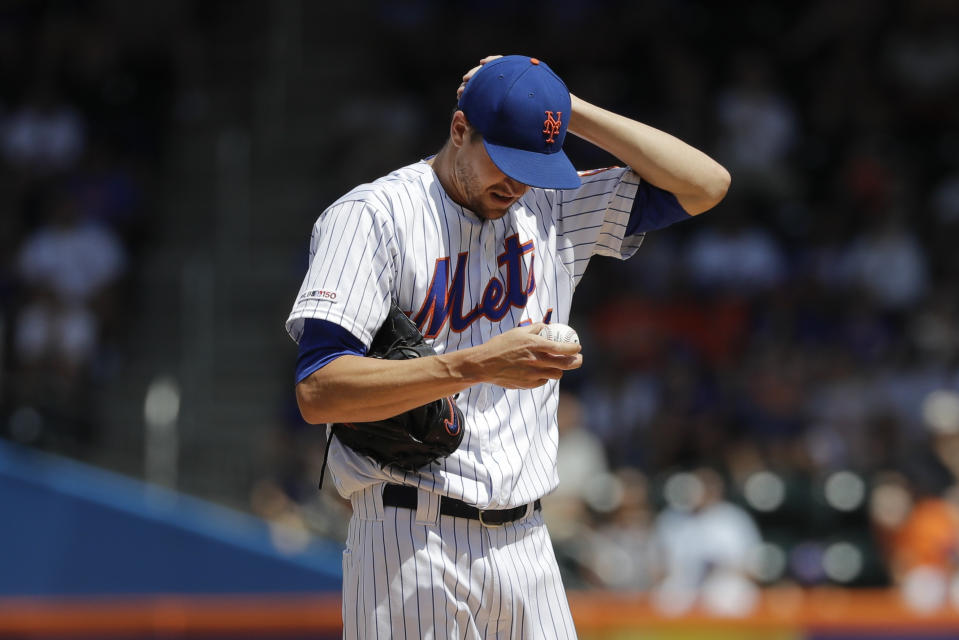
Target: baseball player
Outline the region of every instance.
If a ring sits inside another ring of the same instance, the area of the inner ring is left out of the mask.
[[[568,322],[573,293],[593,254],[627,258],[639,248],[645,233],[708,210],[723,199],[730,175],[708,156],[665,133],[578,99],[543,61],[523,56],[490,56],[464,75],[445,145],[437,154],[352,190],[319,215],[312,232],[309,268],[285,326],[299,346],[295,390],[303,417],[312,424],[383,420],[446,396],[455,396],[464,418],[465,435],[455,452],[415,471],[380,464],[332,438],[327,461],[338,491],[352,502],[353,512],[343,559],[343,612],[344,638],[575,638],[575,630],[539,504],[556,486],[558,380],[583,363],[579,345],[554,342],[537,335],[546,322]],[[407,314],[437,354],[402,361],[363,357],[393,303]],[[577,173],[562,150],[567,130],[608,151],[628,167]]]

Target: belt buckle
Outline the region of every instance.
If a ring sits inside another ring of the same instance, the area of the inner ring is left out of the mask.
[[[478,516],[479,521],[484,527],[491,528],[497,528],[505,526],[506,522],[498,523],[489,523],[484,520],[484,514],[487,513],[483,510],[479,510],[479,518]]]

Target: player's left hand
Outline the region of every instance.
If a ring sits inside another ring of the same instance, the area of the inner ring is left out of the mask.
[[[493,60],[503,57],[502,55],[491,55],[481,59],[479,64],[471,69],[463,76],[462,81],[457,90],[457,100],[460,98],[470,78],[485,64]]]

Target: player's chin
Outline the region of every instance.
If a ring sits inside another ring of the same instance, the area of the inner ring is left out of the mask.
[[[508,211],[508,208],[496,208],[486,207],[477,212],[480,217],[486,220],[496,220],[505,216]]]

